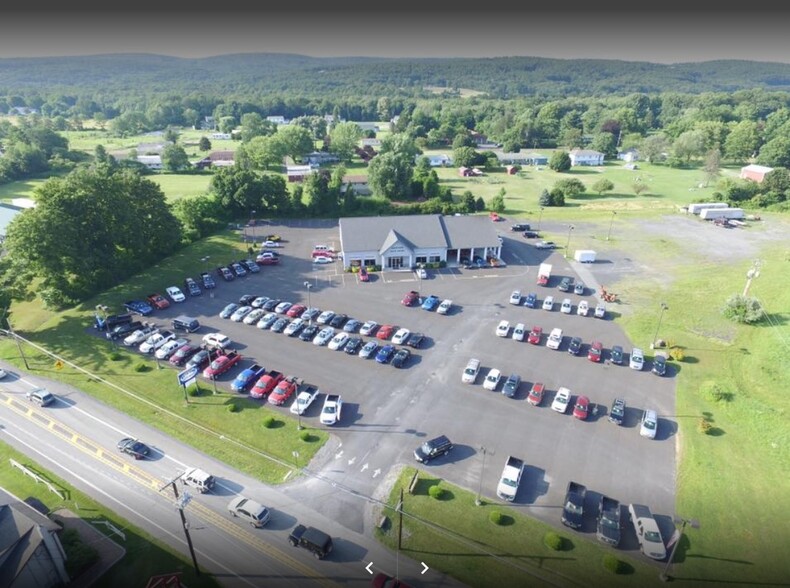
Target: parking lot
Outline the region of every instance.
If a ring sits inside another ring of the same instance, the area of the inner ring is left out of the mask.
[[[279,265],[262,267],[260,272],[227,283],[216,276],[217,289],[157,312],[149,318],[167,328],[175,315],[186,314],[200,319],[202,327],[186,337],[197,344],[205,333],[218,330],[228,335],[245,359],[216,382],[227,391],[233,378],[253,361],[318,386],[322,392],[340,393],[345,401],[341,422],[331,428],[335,436],[309,467],[314,475],[292,482],[292,493],[353,530],[363,531],[367,520],[358,495],[377,495],[388,471],[398,463],[415,464],[412,452],[423,441],[444,433],[456,444],[452,452],[425,466],[439,477],[481,493],[486,500],[497,501],[495,489],[506,458],[512,454],[528,464],[514,506],[557,526],[567,481],[575,480],[588,486],[588,510],[592,511],[600,492],[624,502],[647,503],[658,516],[674,513],[675,462],[674,375],[671,367],[664,378],[651,374],[649,360],[641,372],[607,362],[609,347],[619,343],[628,354],[632,345],[613,320],[592,318],[597,284],[591,283],[582,296],[556,290],[561,276],[572,276],[578,281],[595,281],[594,265],[577,274],[560,253],[537,250],[518,234],[504,234],[503,268],[429,270],[429,278],[420,280],[412,271],[373,274],[367,284],[342,269],[342,263],[314,267],[309,256],[315,243],[339,247],[338,225],[330,221],[304,221],[256,228],[260,234],[275,233],[282,237]],[[244,294],[264,295],[346,314],[354,318],[392,324],[424,333],[427,339],[404,370],[382,364],[218,317],[219,310]],[[574,397],[582,393],[600,408],[599,414],[584,421],[550,410],[551,399],[559,386],[569,387]],[[407,290],[454,300],[455,308],[448,317],[399,303]],[[483,389],[482,380],[490,368],[521,375],[522,383],[516,398]],[[495,327],[501,320],[544,328],[540,346],[495,336]],[[639,419],[644,408],[654,408],[659,414],[659,429],[655,441],[639,437]],[[619,396],[627,400],[626,420],[620,427],[605,418],[613,399]],[[482,368],[475,384],[462,384],[460,375],[470,356],[481,359]],[[537,309],[508,304],[511,291],[538,293]],[[534,381],[544,382],[547,391],[540,407],[525,402],[528,390]],[[543,261],[553,264],[552,279],[548,287],[536,286],[536,266]],[[604,361],[597,365],[586,358],[587,349],[594,338],[604,343]],[[544,340],[553,327],[563,328],[564,338],[559,351],[547,348]],[[317,428],[322,395],[301,419],[304,425]],[[585,343],[579,356],[567,354],[568,339],[579,335]],[[592,308],[588,317],[576,316],[576,304],[584,297]],[[574,301],[572,314],[559,313],[559,303],[565,296]],[[546,312],[538,306],[549,293],[555,297],[555,310]],[[591,514],[582,532],[593,538],[594,522]],[[624,547],[636,548],[635,543],[625,540]],[[274,409],[287,413],[289,404]]]

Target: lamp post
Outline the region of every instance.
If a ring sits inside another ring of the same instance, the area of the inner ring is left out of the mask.
[[[486,454],[487,454],[487,450],[485,446],[481,446],[480,450],[483,456],[480,478],[478,491],[475,503],[476,506],[481,506],[482,504],[481,496],[482,488],[482,484],[484,475]]]
[[[539,232],[541,228],[542,216],[544,209],[544,207],[542,206],[540,207],[539,220],[537,230]]]
[[[257,245],[255,230],[256,222],[254,216],[256,214],[256,210],[251,210],[250,225],[251,223],[252,228],[253,246]]]
[[[606,240],[609,241],[610,239],[611,234],[613,225],[613,222],[617,213],[614,211],[612,211],[612,215],[610,223],[609,232],[608,232]]]
[[[566,244],[566,249],[565,256],[567,259],[568,255],[569,247],[571,236],[571,232],[575,229],[574,225],[569,225],[568,236]]]
[[[685,519],[676,515],[674,518],[675,523],[681,523],[680,529],[675,531],[672,538],[673,542],[672,547],[666,566],[659,575],[660,580],[666,582],[671,578],[668,574],[669,568],[673,561],[676,550],[682,539],[684,530],[687,524],[696,529],[700,527],[698,520],[694,519]]]
[[[304,285],[306,287],[308,295],[308,309],[311,309],[311,299],[310,292],[311,294],[312,284],[309,283],[311,282],[306,281],[305,280]],[[312,327],[312,312],[308,321],[308,325]]]
[[[664,312],[668,310],[668,306],[665,302],[661,302],[661,309],[657,326],[651,346],[651,349],[655,348],[657,338]]]

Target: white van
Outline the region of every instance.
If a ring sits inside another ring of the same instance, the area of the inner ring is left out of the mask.
[[[198,468],[188,468],[181,477],[182,482],[186,485],[195,488],[201,493],[206,493],[211,491],[215,484],[215,478],[206,472]]]

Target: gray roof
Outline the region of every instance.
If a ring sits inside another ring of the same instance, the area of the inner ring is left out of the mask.
[[[394,243],[396,239],[408,246],[419,249],[438,248],[499,247],[496,229],[488,216],[446,216],[435,214],[433,215],[418,215],[340,218],[339,225],[343,251],[384,251]]]

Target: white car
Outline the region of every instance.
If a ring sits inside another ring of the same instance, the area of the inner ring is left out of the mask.
[[[261,308],[253,308],[243,319],[243,324],[251,325],[257,323],[260,318],[266,314],[265,310]]]
[[[325,327],[315,336],[313,340],[313,344],[320,346],[327,345],[330,340],[334,337],[335,331],[333,327]]]
[[[416,271],[417,274],[419,279],[426,279],[428,278],[428,274],[425,268],[418,268]]]
[[[148,337],[138,348],[141,353],[149,354],[153,352],[166,342],[166,336],[161,333],[156,333]],[[174,338],[173,334],[169,335],[167,340]]]
[[[449,314],[451,310],[453,305],[453,301],[449,299],[444,299],[440,304],[437,309],[437,313],[440,314],[445,315]]]
[[[138,345],[153,335],[159,332],[158,327],[145,327],[135,331],[129,335],[123,340],[123,344],[126,346]]]
[[[334,259],[330,257],[324,256],[317,256],[312,258],[313,265],[314,264],[329,264],[334,263]]]
[[[231,340],[228,336],[218,332],[205,334],[202,340],[203,344],[207,347],[212,348],[226,349],[230,346]]]
[[[483,387],[488,390],[495,391],[501,379],[502,375],[500,370],[492,367],[484,378]]]
[[[554,300],[553,296],[549,295],[547,295],[542,304],[542,308],[543,310],[552,311],[554,306]]]
[[[495,331],[497,336],[502,337],[507,337],[509,333],[510,328],[509,321],[505,320],[501,320],[497,326]]]
[[[350,337],[348,333],[344,331],[340,331],[332,337],[328,344],[328,348],[332,350],[340,350],[346,343]]]
[[[658,424],[656,411],[648,409],[643,412],[640,427],[640,435],[650,439],[655,439]]]
[[[525,324],[519,323],[515,325],[512,335],[512,339],[518,341],[524,341],[526,335],[526,331]]]
[[[167,359],[180,347],[189,343],[188,339],[181,338],[168,341],[158,348],[155,352],[155,357],[159,359]]]
[[[606,307],[604,303],[600,303],[596,305],[594,312],[594,317],[597,318],[605,318],[606,314]]]
[[[271,298],[264,296],[260,296],[256,298],[251,302],[251,306],[256,309],[261,307]]]
[[[551,405],[551,409],[561,413],[565,413],[570,403],[570,390],[565,387],[560,387],[557,392]]]
[[[175,302],[183,302],[186,300],[186,296],[183,293],[178,287],[174,286],[166,287],[166,292],[171,299]]]
[[[644,356],[643,351],[639,348],[633,348],[630,355],[629,364],[630,368],[638,371],[643,369],[644,361]]]
[[[332,394],[327,394],[320,415],[319,419],[322,424],[329,425],[334,425],[341,419],[342,399],[340,395]]]
[[[305,319],[297,318],[288,324],[284,331],[285,334],[289,336],[293,336],[298,333],[301,329],[306,323]]]
[[[587,301],[585,300],[581,300],[578,305],[577,308],[577,315],[582,316],[587,316],[589,311],[589,305]]]
[[[230,316],[230,320],[234,322],[240,322],[253,310],[251,306],[245,305],[240,307]]]
[[[305,413],[305,411],[309,408],[319,395],[319,388],[316,386],[308,386],[307,388],[299,392],[290,407],[290,413],[300,415]]]
[[[6,377],[7,376],[7,372],[2,368],[0,368],[0,379],[2,379]]]
[[[518,290],[514,290],[511,294],[509,300],[510,304],[516,305],[520,305],[522,301],[522,299],[521,292]]]
[[[279,242],[275,241],[267,240],[262,245],[263,248],[281,248],[282,246]]]
[[[572,308],[572,303],[570,299],[566,298],[562,300],[560,311],[563,313],[567,314],[571,314]]]
[[[548,337],[546,342],[547,347],[551,349],[558,350],[561,344],[563,336],[563,332],[561,328],[553,328]]]
[[[287,312],[293,305],[293,303],[285,301],[283,301],[275,307],[275,312],[279,314],[283,314]]]
[[[391,342],[398,345],[405,344],[411,333],[409,329],[405,328],[399,328],[392,337]]]
[[[370,336],[375,330],[378,326],[378,322],[370,320],[364,322],[359,331],[361,335]]]
[[[325,310],[317,317],[316,322],[319,324],[327,324],[335,315],[334,311],[329,310]]]

